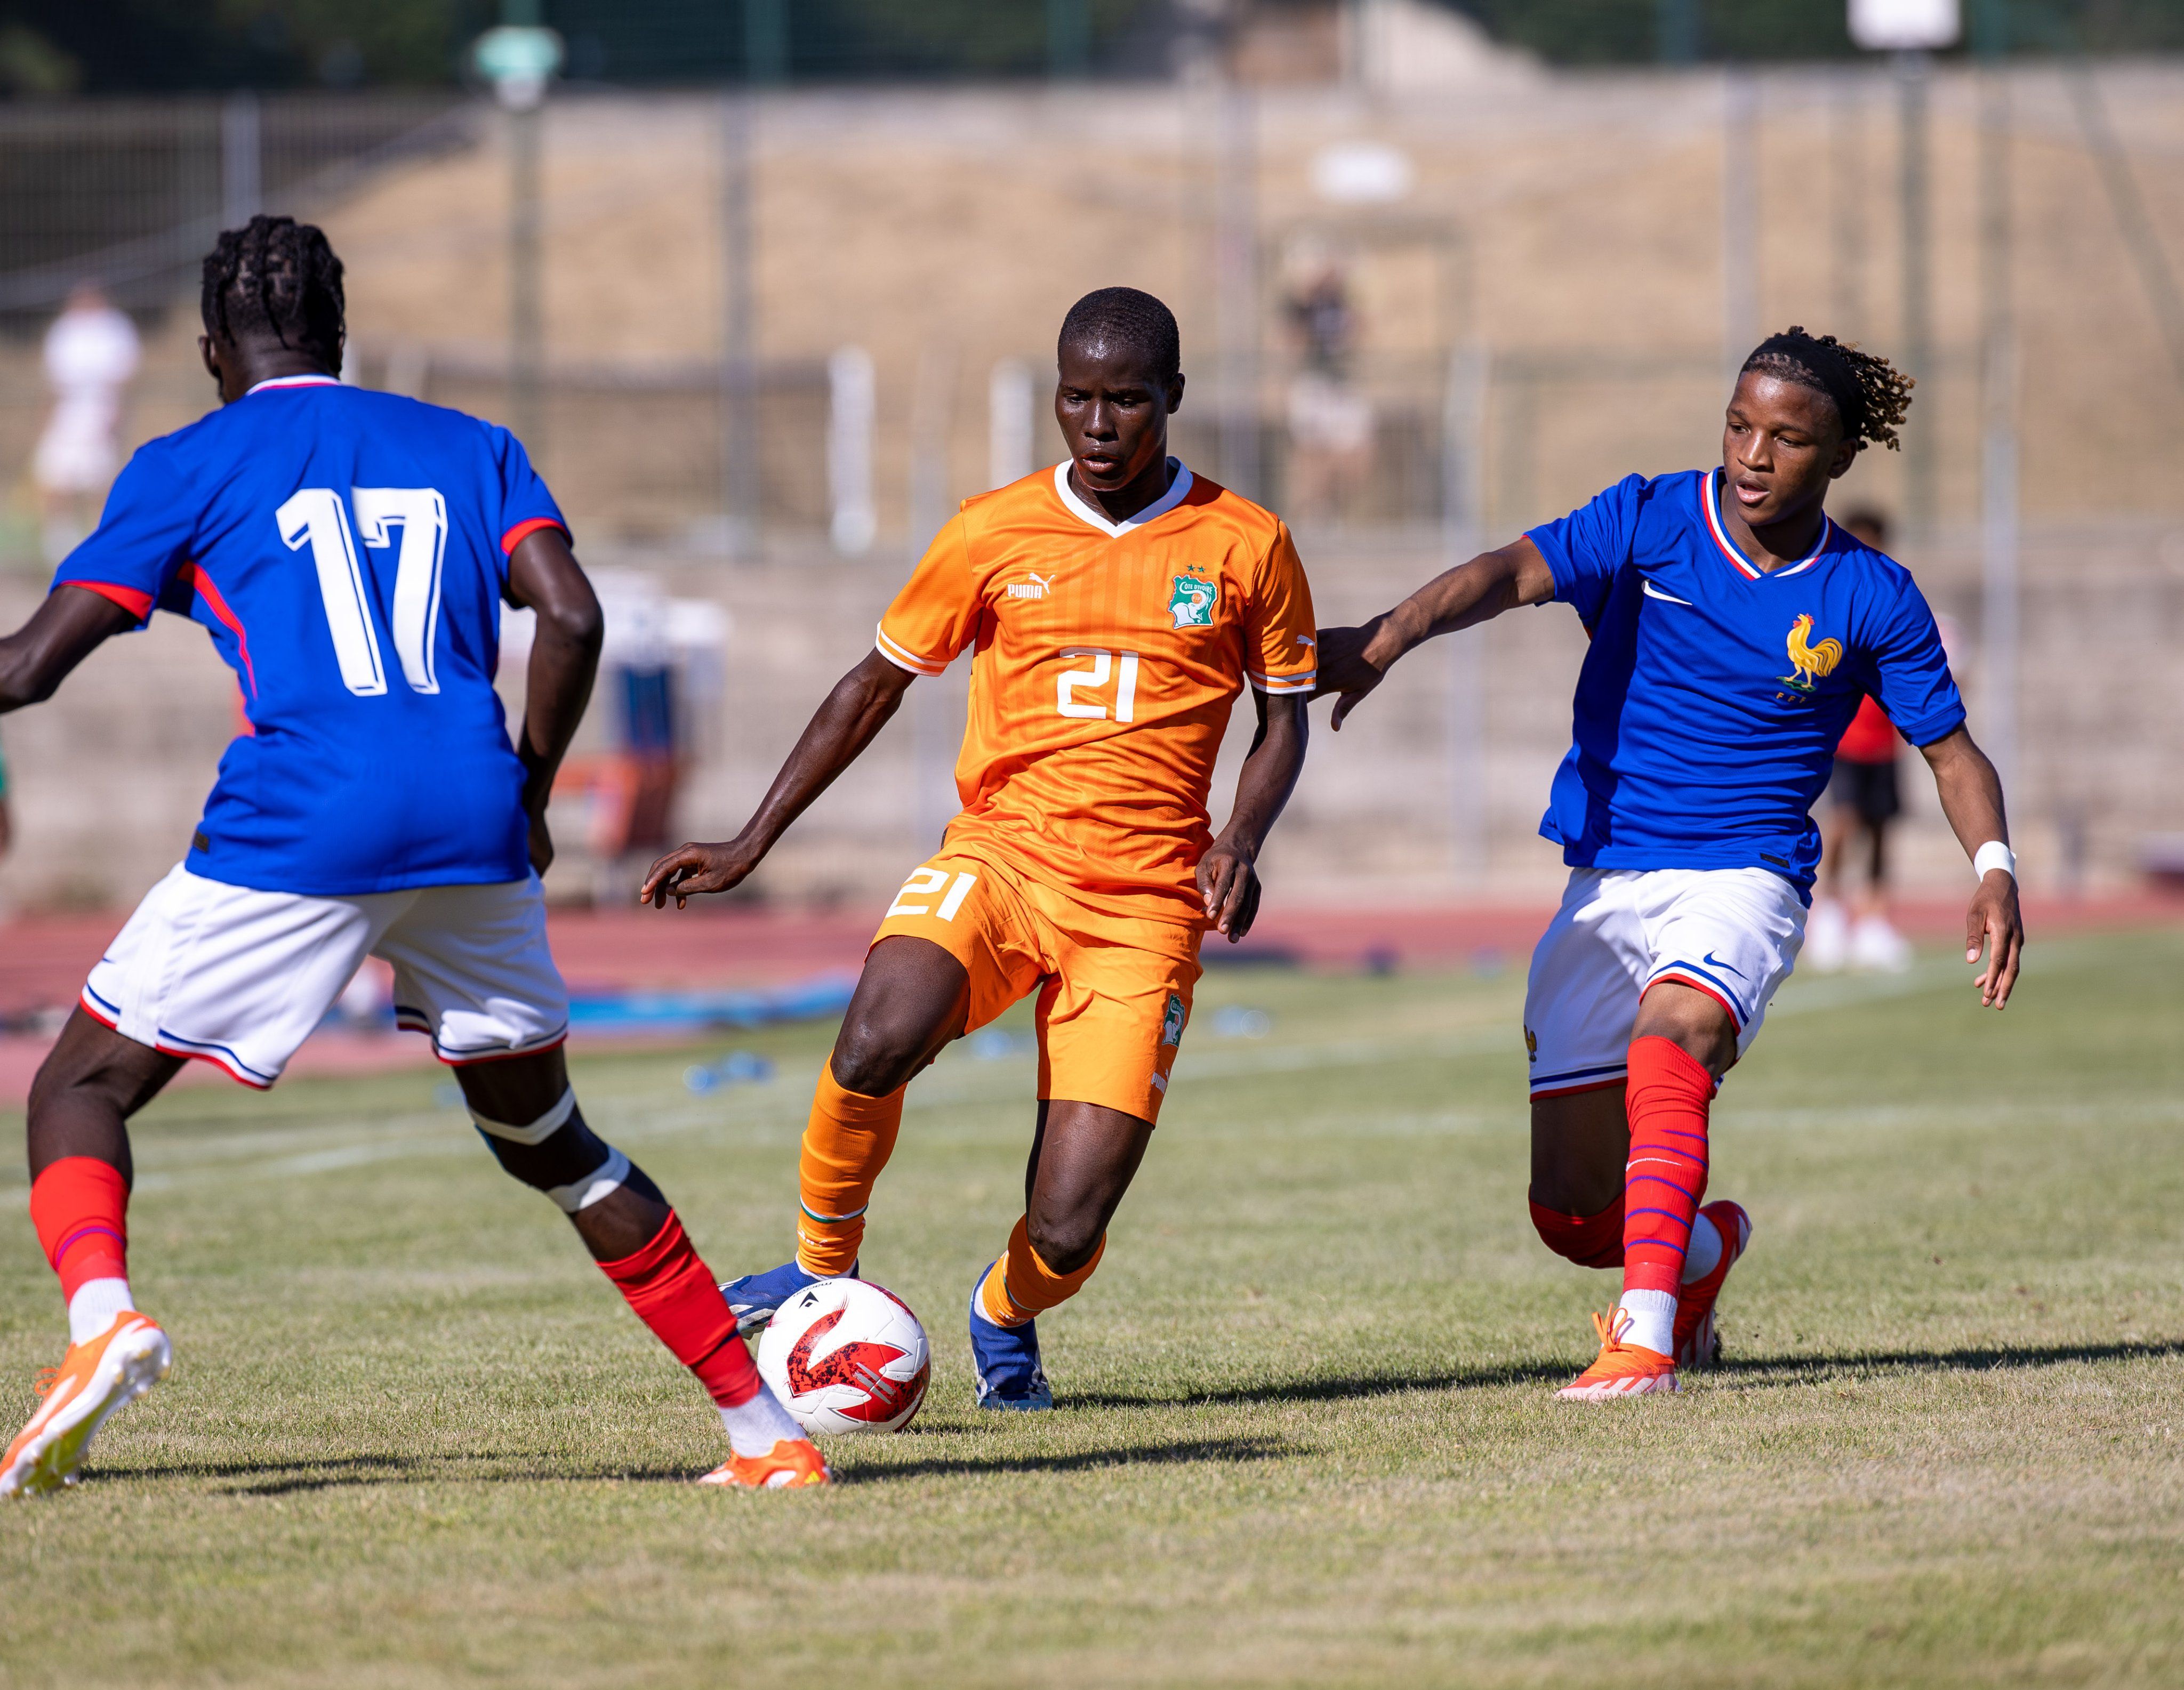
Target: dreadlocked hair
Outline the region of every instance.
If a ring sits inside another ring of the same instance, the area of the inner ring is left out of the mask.
[[[1095,290],[1079,299],[1067,312],[1058,337],[1058,349],[1072,345],[1103,346],[1138,354],[1159,381],[1173,380],[1180,369],[1179,331],[1173,312],[1156,297],[1134,288],[1114,286]]]
[[[1823,392],[1831,399],[1839,413],[1845,436],[1860,446],[1881,445],[1901,451],[1898,430],[1907,416],[1914,381],[1879,355],[1863,352],[1831,335],[1813,336],[1795,325],[1784,332],[1769,336],[1745,360],[1741,372],[1761,374]]]
[[[342,265],[320,228],[287,217],[258,214],[242,229],[223,231],[203,262],[201,312],[207,332],[229,341],[270,334],[284,347],[304,352],[337,375],[341,370],[345,305]]]

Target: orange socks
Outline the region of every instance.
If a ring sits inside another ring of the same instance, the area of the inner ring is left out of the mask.
[[[1019,1326],[1074,1295],[1095,1272],[1105,1251],[1104,1237],[1090,1260],[1069,1275],[1057,1274],[1042,1259],[1029,1242],[1028,1220],[1020,1218],[1011,1235],[1006,1252],[982,1282],[978,1295],[980,1311],[989,1320],[1004,1326]]]
[[[822,1067],[801,1147],[800,1173],[801,1210],[798,1230],[798,1261],[806,1272],[829,1277],[845,1276],[857,1261],[864,1231],[864,1218],[874,1183],[890,1157],[900,1128],[905,1098],[902,1087],[881,1098],[848,1092],[835,1081],[829,1065]]]

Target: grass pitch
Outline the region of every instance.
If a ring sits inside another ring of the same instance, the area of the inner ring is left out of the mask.
[[[1551,1258],[1529,1228],[1518,976],[1346,980],[1234,971],[1207,980],[1164,1123],[1096,1280],[1043,1331],[1060,1413],[990,1419],[972,1412],[962,1304],[1019,1209],[1031,1062],[953,1053],[917,1084],[865,1260],[925,1316],[938,1352],[929,1406],[909,1433],[834,1445],[842,1484],[824,1493],[730,1495],[690,1486],[722,1444],[701,1396],[623,1310],[549,1204],[503,1178],[429,1076],[175,1095],[141,1124],[135,1284],[178,1346],[169,1382],[111,1424],[75,1493],[0,1512],[0,1679],[9,1684],[2176,1684],[2184,1660],[2184,936],[2160,932],[2039,945],[2007,1015],[1982,1015],[1959,963],[1931,958],[1905,978],[1795,981],[1715,1111],[1714,1192],[1747,1203],[1758,1233],[1723,1303],[1729,1365],[1679,1398],[1562,1405],[1547,1393],[1592,1354],[1587,1311],[1612,1299],[1613,1281]],[[590,1117],[660,1178],[723,1274],[782,1260],[790,1248],[795,1136],[827,1034],[804,1028],[743,1041],[781,1061],[775,1081],[700,1098],[682,1088],[687,1053],[578,1063]],[[0,1231],[0,1376],[10,1417],[28,1412],[32,1370],[59,1359],[59,1313],[13,1176]],[[1271,1014],[1264,1039],[1217,1037],[1224,1003]]]

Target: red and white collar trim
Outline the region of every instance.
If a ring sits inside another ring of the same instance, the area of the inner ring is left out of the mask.
[[[1708,530],[1724,558],[1746,578],[1754,580],[1791,576],[1811,568],[1828,549],[1833,530],[1832,520],[1824,514],[1822,528],[1814,549],[1804,559],[1770,572],[1754,569],[1729,536],[1720,516],[1718,495],[1718,479],[1723,472],[1715,469],[1704,474],[1699,485],[1699,495]]]
[[[1163,496],[1120,522],[1112,521],[1076,495],[1069,482],[1070,459],[1066,459],[1056,465],[1052,475],[1058,497],[1066,509],[1088,525],[1114,538],[1150,523],[1182,503],[1190,492],[1195,479],[1190,469],[1172,455],[1167,461],[1174,477]]]
[[[245,397],[265,390],[316,386],[337,386],[343,385],[337,377],[321,374],[306,374],[265,380],[246,389]]]

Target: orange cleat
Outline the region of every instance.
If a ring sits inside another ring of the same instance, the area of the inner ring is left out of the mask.
[[[92,1438],[114,1411],[146,1394],[167,1373],[171,1359],[170,1341],[157,1324],[139,1312],[124,1311],[96,1339],[69,1347],[61,1368],[51,1370],[37,1387],[43,1403],[10,1445],[0,1466],[0,1496],[44,1496],[74,1483]]]
[[[1568,1385],[1556,1392],[1562,1399],[1597,1401],[1658,1392],[1674,1393],[1680,1389],[1674,1359],[1652,1349],[1620,1341],[1630,1318],[1620,1307],[1607,1315],[1596,1314],[1592,1318],[1603,1345],[1596,1360]]]
[[[736,1455],[697,1481],[699,1484],[760,1489],[799,1487],[831,1484],[832,1473],[817,1447],[807,1439],[782,1439],[765,1456],[750,1458]]]
[[[1724,1242],[1721,1258],[1711,1273],[1680,1288],[1674,1328],[1674,1360],[1680,1368],[1706,1370],[1719,1365],[1721,1348],[1713,1318],[1714,1306],[1728,1273],[1747,1246],[1752,1231],[1751,1219],[1738,1204],[1725,1200],[1708,1205],[1701,1211],[1714,1224]]]

